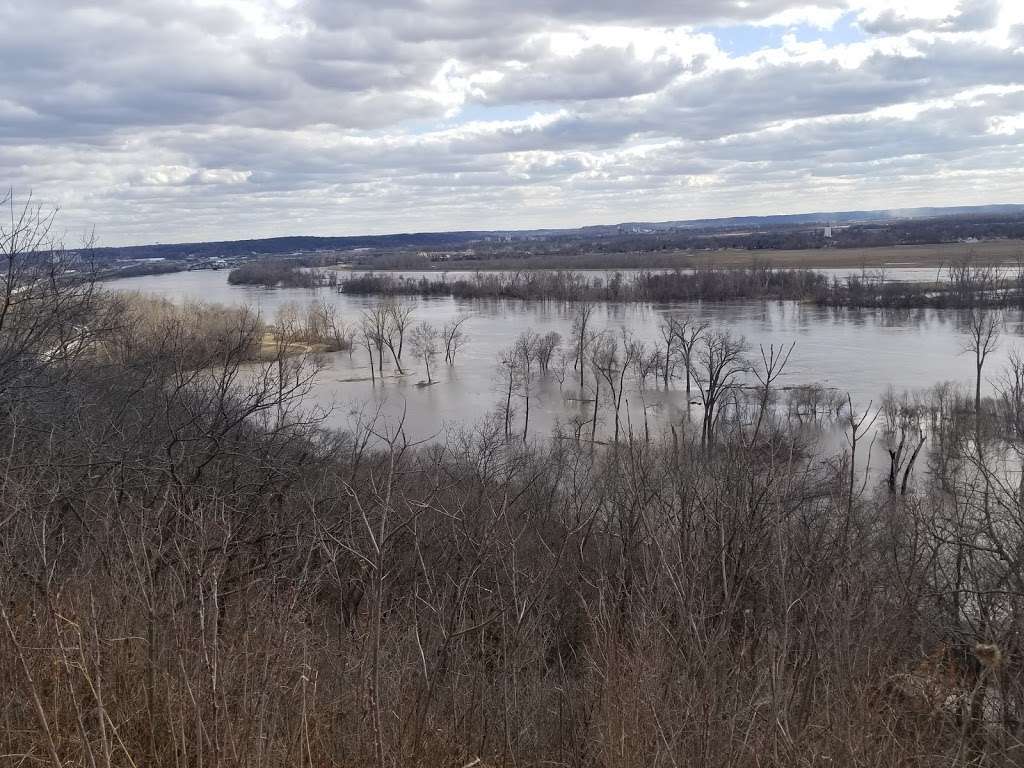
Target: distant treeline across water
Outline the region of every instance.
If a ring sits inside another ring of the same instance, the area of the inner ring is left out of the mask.
[[[695,270],[616,272],[605,276],[572,271],[534,271],[480,272],[454,278],[368,273],[354,275],[338,282],[340,292],[364,295],[388,295],[451,296],[459,298],[496,298],[529,300],[670,302],[675,301],[723,301],[749,299],[797,300],[832,306],[912,308],[937,307],[1018,306],[1024,304],[1024,272],[969,264],[950,266],[936,282],[909,282],[888,280],[882,272],[834,278],[810,269],[777,269],[765,264],[734,268],[700,268]]]

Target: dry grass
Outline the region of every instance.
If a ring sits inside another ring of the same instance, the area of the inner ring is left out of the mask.
[[[309,343],[301,341],[288,341],[282,344],[279,340],[277,334],[273,332],[266,332],[261,337],[253,356],[255,360],[262,361],[275,360],[282,356],[291,357],[309,354],[320,354],[335,351],[328,343]]]
[[[839,268],[844,267],[942,267],[966,256],[990,264],[1013,262],[1024,255],[1024,240],[999,240],[966,244],[962,243],[833,249],[752,251],[743,249],[732,249],[696,254],[692,257],[695,263],[711,266],[728,266],[749,264],[752,258],[759,258],[781,267]]]

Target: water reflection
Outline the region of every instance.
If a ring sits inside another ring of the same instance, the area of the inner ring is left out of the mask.
[[[798,342],[780,386],[789,387],[817,382],[850,394],[855,403],[877,402],[890,384],[900,390],[926,388],[945,380],[969,385],[973,379],[973,357],[964,354],[966,312],[930,309],[899,310],[820,307],[792,302],[747,301],[730,303],[602,304],[595,313],[594,328],[626,328],[652,345],[658,341],[658,326],[664,315],[691,316],[746,337],[752,346]],[[557,332],[568,341],[575,307],[557,302],[525,302],[513,300],[462,300],[449,297],[409,298],[417,317],[438,327],[466,313],[472,317],[465,328],[469,338],[454,367],[438,363],[435,386],[417,387],[424,374],[411,359],[408,374],[400,377],[386,367],[384,380],[370,381],[365,350],[328,355],[313,395],[320,404],[335,406],[329,422],[338,428],[351,424],[354,413],[370,408],[393,418],[405,412],[409,435],[419,439],[442,432],[446,426],[469,424],[493,412],[500,397],[496,373],[498,356],[522,331]],[[227,304],[250,304],[271,317],[282,304],[326,298],[337,306],[343,319],[356,323],[362,311],[376,302],[373,297],[341,295],[327,289],[268,289],[227,285],[225,272],[191,272],[120,280],[110,284],[113,289],[142,291],[176,300],[197,299]],[[544,435],[554,427],[589,415],[573,383],[571,355],[568,374],[562,383],[555,374],[545,378],[530,405],[531,433]],[[628,417],[635,430],[642,429],[645,417],[654,424],[683,423],[692,411],[678,381],[667,392],[652,382],[647,392],[628,391]],[[1023,330],[1019,311],[1008,312],[1003,341],[988,362],[986,388],[996,378]]]

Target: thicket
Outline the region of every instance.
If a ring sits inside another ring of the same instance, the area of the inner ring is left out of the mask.
[[[823,461],[801,427],[771,407],[781,358],[773,348],[753,364],[740,341],[704,328],[692,351],[698,387],[710,398],[712,371],[718,370],[718,414],[703,435],[688,427],[641,438],[627,428],[606,448],[566,434],[540,443],[507,438],[500,418],[452,434],[441,445],[413,446],[398,425],[372,418],[344,433],[328,432],[302,401],[317,371],[316,357],[298,356],[252,365],[246,355],[260,329],[248,315],[197,325],[181,312],[153,324],[127,300],[67,278],[68,258],[45,237],[45,221],[28,210],[0,239],[7,267],[0,318],[0,739],[4,762],[55,766],[365,766],[988,765],[1021,761],[1024,509],[1016,470],[999,460],[1022,447],[1006,413],[1020,412],[1019,387],[973,412],[945,389],[934,400],[950,413],[930,427],[909,401],[892,398],[892,446],[903,423],[940,445],[906,494],[873,485],[864,471],[867,410],[850,405],[842,419],[851,447]],[[581,319],[587,386],[622,387],[630,340],[589,337]],[[721,366],[743,366],[762,384],[741,408],[736,381]],[[535,363],[556,340],[523,342]],[[670,330],[676,356],[695,328]]]
[[[338,282],[339,291],[354,294],[394,296],[411,295],[570,301],[619,301],[628,302],[721,301],[752,299],[808,301],[827,306],[895,308],[1003,308],[1024,306],[1024,268],[987,266],[965,258],[936,271],[936,280],[925,282],[895,280],[884,270],[866,270],[841,278],[828,279],[823,273],[808,269],[778,269],[764,262],[745,267],[702,267],[690,270],[584,272],[563,270],[531,270],[496,272],[475,272],[467,277],[417,276],[383,273],[357,273]]]
[[[243,264],[231,270],[228,275],[228,282],[233,285],[256,285],[268,287],[314,288],[324,285],[335,285],[337,278],[333,272],[325,274],[313,269],[303,269],[300,264],[291,261],[261,260]]]
[[[782,270],[763,265],[755,265],[747,268],[703,268],[691,271],[642,272],[597,274],[562,270],[547,271],[477,272],[468,277],[408,277],[400,275],[367,273],[354,275],[339,282],[339,291],[352,294],[415,295],[429,296],[448,295],[460,298],[501,298],[573,301],[665,301],[703,299],[711,301],[752,298],[803,299],[827,293],[828,281],[822,274],[808,270]]]

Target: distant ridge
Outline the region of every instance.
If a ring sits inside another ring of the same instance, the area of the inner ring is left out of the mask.
[[[368,248],[457,247],[480,241],[513,241],[530,239],[608,237],[625,234],[647,234],[674,231],[725,231],[738,228],[769,229],[817,224],[842,225],[934,218],[1002,216],[1024,216],[1024,204],[1001,204],[976,206],[931,207],[730,217],[654,222],[625,222],[621,224],[529,230],[494,230],[404,233],[379,235],[335,236],[288,236],[252,239],[97,248],[97,256],[109,258],[203,258],[216,256],[283,255],[298,252]]]
[[[686,220],[665,222],[624,224],[619,226],[647,226],[655,228],[680,229],[704,228],[709,229],[725,229],[743,226],[762,226],[795,225],[822,223],[846,224],[859,223],[884,222],[899,220],[972,216],[1011,215],[1024,215],[1024,204],[1001,204],[997,205],[942,207],[926,207],[880,210],[871,210],[754,216]]]

